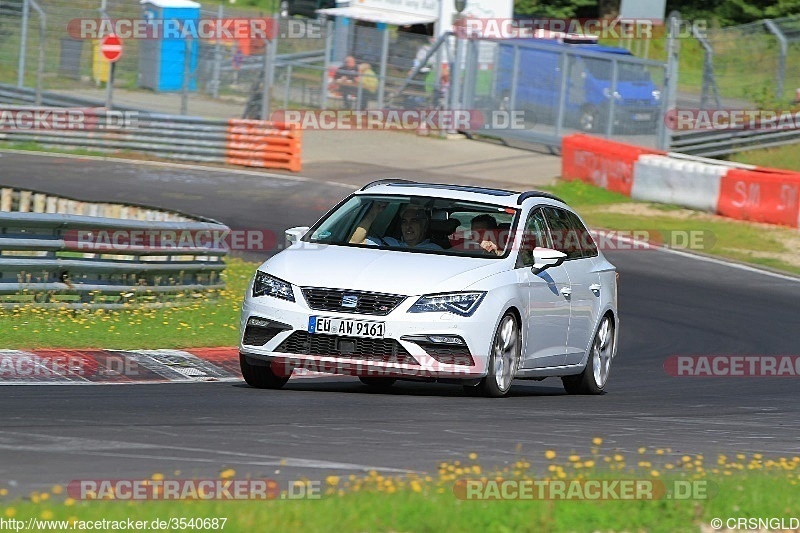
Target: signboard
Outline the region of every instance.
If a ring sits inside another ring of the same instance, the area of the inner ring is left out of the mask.
[[[666,8],[666,0],[621,0],[619,19],[623,21],[634,21],[634,19],[647,19],[654,25],[660,25],[664,24]]]
[[[122,42],[115,34],[111,34],[104,37],[101,41],[100,49],[103,56],[112,63],[117,61],[122,56]]]

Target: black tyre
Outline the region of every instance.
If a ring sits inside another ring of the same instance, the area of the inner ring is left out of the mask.
[[[243,378],[247,384],[255,388],[268,389],[279,389],[287,383],[291,375],[291,370],[289,370],[288,375],[279,375],[275,372],[272,364],[262,366],[250,364],[245,355],[240,354],[240,366]]]
[[[614,351],[614,327],[613,320],[608,316],[604,316],[595,334],[585,368],[581,374],[561,377],[565,390],[570,394],[599,394],[603,393],[608,382]]]

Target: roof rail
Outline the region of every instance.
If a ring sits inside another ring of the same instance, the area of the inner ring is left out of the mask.
[[[520,194],[517,201],[518,206],[522,204],[525,199],[536,197],[541,197],[550,199],[558,201],[567,204],[564,200],[550,193],[541,191],[531,190],[533,191],[527,191]]]
[[[381,179],[370,182],[365,185],[360,189],[361,191],[365,190],[374,186],[385,184],[396,183],[418,183],[411,180],[396,178],[384,178],[386,179]]]

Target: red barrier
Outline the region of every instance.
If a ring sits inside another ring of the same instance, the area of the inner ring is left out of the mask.
[[[576,134],[563,138],[562,143],[562,179],[569,181],[577,179],[589,183],[630,196],[633,180],[633,166],[641,154],[666,154],[661,151],[620,143],[582,134]]]
[[[774,169],[750,170],[731,169],[722,177],[717,212],[721,215],[739,219],[798,227],[800,212],[800,173]]]
[[[228,123],[228,132],[226,142],[226,159],[229,164],[255,167],[284,169],[296,172],[301,170],[302,131],[297,126],[280,122],[237,119],[230,119]]]

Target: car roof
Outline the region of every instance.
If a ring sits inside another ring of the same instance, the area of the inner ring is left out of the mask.
[[[566,205],[564,201],[552,194],[547,192],[534,190],[522,192],[498,188],[491,188],[475,186],[419,182],[402,179],[389,178],[371,182],[362,187],[356,194],[384,194],[418,196],[427,196],[485,203],[514,208],[521,206],[523,202],[531,198],[543,199],[561,204]]]

